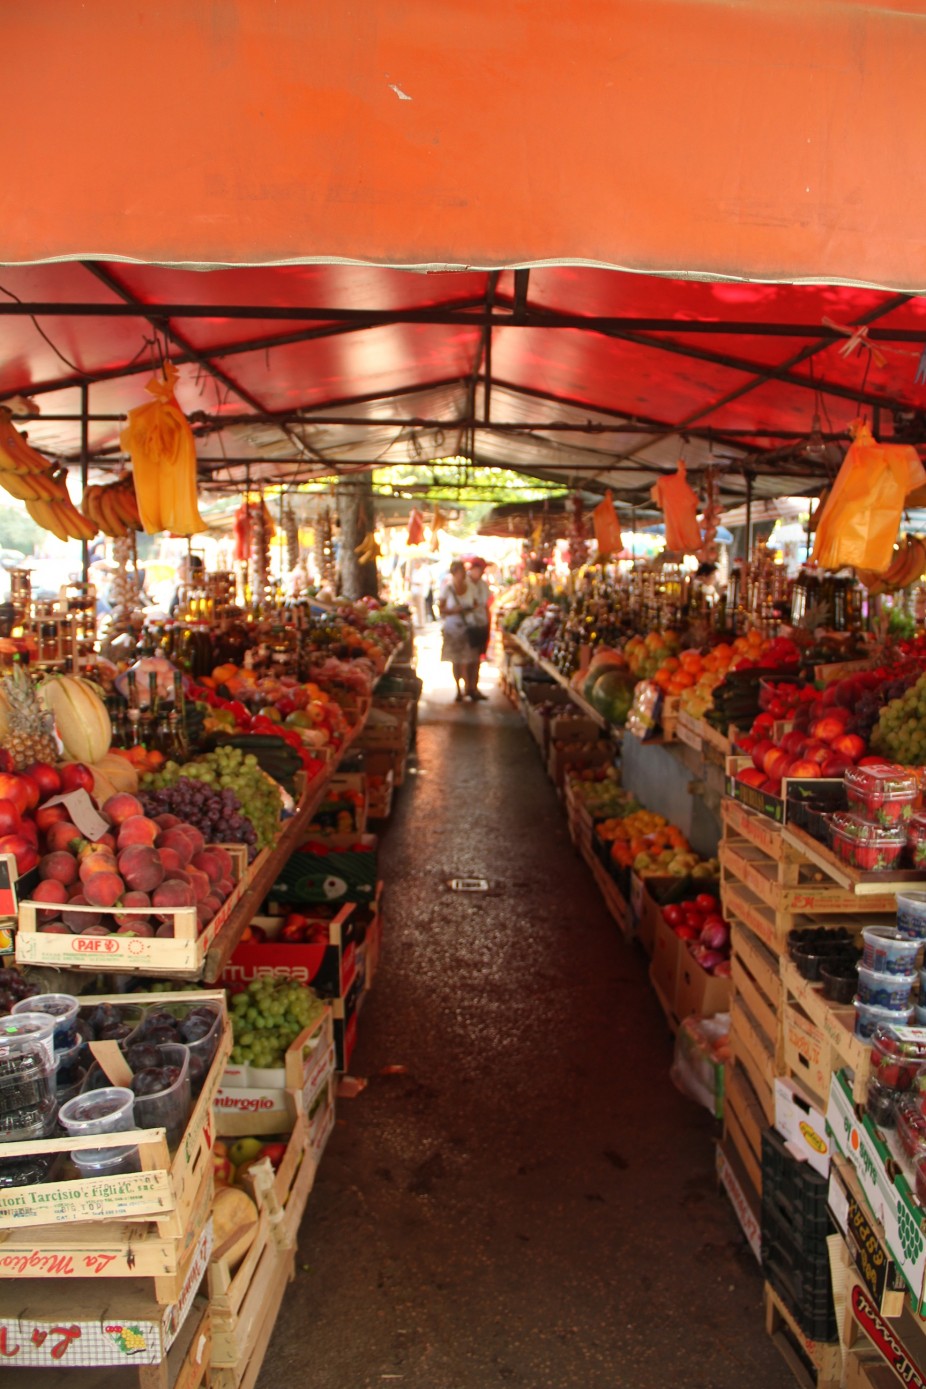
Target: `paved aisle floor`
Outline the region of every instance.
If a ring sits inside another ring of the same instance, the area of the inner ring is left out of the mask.
[[[418,744],[419,771],[403,787],[385,843],[386,935],[382,970],[363,1010],[352,1072],[370,1082],[357,1099],[343,1102],[303,1225],[296,1268],[258,1389],[477,1389],[500,1385],[537,1389],[663,1389],[779,1389],[794,1382],[763,1330],[760,1273],[713,1175],[714,1122],[670,1083],[671,1038],[647,981],[644,956],[621,941],[588,872],[569,842],[562,811],[524,725],[496,690],[482,706],[454,705],[444,668],[428,665]],[[451,894],[445,880],[470,874],[498,882],[498,896]]]

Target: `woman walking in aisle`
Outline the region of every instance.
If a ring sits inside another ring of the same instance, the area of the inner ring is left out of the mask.
[[[488,697],[478,689],[481,662],[487,651],[490,631],[490,613],[491,595],[489,586],[484,577],[487,565],[485,560],[478,556],[469,561],[468,578],[473,589],[475,609],[473,625],[468,631],[468,639],[476,651],[476,661],[470,697],[473,701],[484,700]]]
[[[441,660],[451,663],[456,687],[455,702],[462,702],[467,695],[473,698],[480,697],[475,686],[480,654],[478,648],[472,644],[470,633],[476,630],[477,596],[473,585],[468,578],[464,563],[458,560],[450,565],[450,578],[443,590],[440,602],[440,611],[443,622]]]

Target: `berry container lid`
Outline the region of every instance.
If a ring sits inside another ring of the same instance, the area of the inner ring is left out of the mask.
[[[912,802],[916,799],[919,789],[916,776],[901,769],[887,765],[856,767],[848,768],[844,774],[844,781],[848,791],[864,797],[875,797],[878,801],[887,800],[902,800]]]

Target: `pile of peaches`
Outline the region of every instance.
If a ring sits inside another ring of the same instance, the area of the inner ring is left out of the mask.
[[[71,821],[63,804],[37,808],[36,821],[42,820],[37,857],[38,882],[28,899],[38,904],[38,930],[47,933],[171,938],[175,933],[175,908],[195,908],[200,931],[212,921],[234,889],[232,857],[223,847],[206,843],[200,831],[170,813],[149,819],[137,797],[123,791],[109,798],[99,811],[110,827],[98,840],[86,840]]]

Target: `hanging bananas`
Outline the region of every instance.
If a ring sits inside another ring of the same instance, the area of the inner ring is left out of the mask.
[[[114,482],[104,485],[91,485],[85,490],[81,503],[81,510],[86,519],[99,530],[114,538],[122,538],[134,531],[142,530],[141,521],[132,475],[128,474]]]
[[[361,565],[371,564],[381,557],[382,552],[373,532],[369,532],[358,546],[354,547],[354,553],[358,556],[358,560]]]
[[[856,570],[860,582],[867,588],[870,595],[898,592],[909,587],[921,577],[926,569],[926,541],[920,537],[907,535],[901,541],[887,570],[883,574],[865,570]]]

